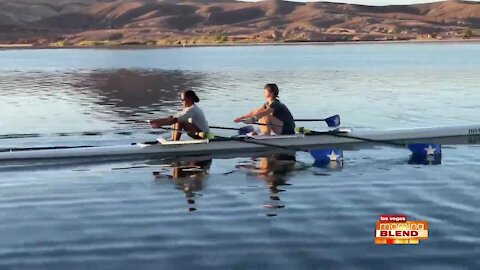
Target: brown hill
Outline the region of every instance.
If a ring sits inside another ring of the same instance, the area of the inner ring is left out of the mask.
[[[348,40],[377,39],[408,39],[426,35],[447,37],[461,35],[465,29],[480,29],[480,3],[476,2],[454,0],[414,5],[371,6],[322,2],[311,2],[305,3],[276,0],[268,0],[257,2],[241,2],[230,0],[106,0],[0,0],[0,39],[7,40],[37,37],[42,37],[47,41],[63,39],[68,44],[103,42],[110,44],[119,43],[164,43],[193,42],[200,43],[232,41],[238,42]]]
[[[39,20],[64,14],[82,12],[87,8],[100,2],[107,2],[107,0],[0,0],[0,17],[8,17],[11,22],[18,24],[26,24],[33,23]]]

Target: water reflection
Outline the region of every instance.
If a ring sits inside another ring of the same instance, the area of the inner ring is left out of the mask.
[[[159,111],[170,111],[178,108],[179,94],[183,91],[192,89],[201,92],[200,88],[205,80],[205,74],[197,72],[193,72],[174,70],[133,70],[122,69],[118,70],[105,70],[93,71],[86,76],[81,77],[72,84],[73,88],[80,89],[96,98],[96,104],[114,112],[127,121],[145,114],[153,114]]]
[[[342,160],[334,160],[336,161],[332,161],[324,162],[326,161],[319,162],[321,161],[317,161],[314,163],[314,167],[328,171],[332,172],[335,171],[340,171],[342,170],[344,165],[344,161]]]
[[[433,155],[418,155],[412,154],[409,159],[408,162],[408,164],[415,165],[441,165],[442,157],[442,155],[441,154]]]
[[[194,89],[202,98],[209,87],[204,87],[205,82],[209,80],[206,73],[174,70],[144,69],[111,69],[107,70],[82,70],[59,72],[9,72],[5,74],[0,74],[0,91],[4,95],[0,100],[0,111],[3,116],[0,125],[3,134],[26,134],[35,131],[37,133],[48,134],[132,128],[139,127],[146,127],[144,120],[152,118],[152,114],[167,114],[175,112],[180,108],[179,99],[179,93],[184,90]]]
[[[156,180],[168,179],[172,181],[177,189],[184,192],[189,211],[196,211],[195,200],[197,193],[203,189],[204,181],[209,172],[212,163],[212,159],[205,159],[207,160],[187,161],[174,161],[166,166],[164,171],[155,171],[153,174]]]
[[[276,154],[252,158],[238,162],[235,166],[235,171],[230,171],[222,175],[227,175],[236,171],[245,172],[249,175],[263,181],[266,185],[268,192],[268,201],[261,204],[262,208],[266,209],[266,216],[278,216],[277,210],[286,208],[280,197],[281,193],[287,191],[281,187],[289,186],[288,179],[292,172],[306,169],[312,167],[303,162],[297,161],[294,155],[288,154]],[[182,191],[185,195],[188,206],[188,211],[196,211],[195,201],[201,195],[197,193],[202,191],[205,185],[205,181],[210,172],[212,164],[212,158],[198,157],[198,159],[193,158],[187,161],[164,161],[166,160],[146,162],[150,165],[161,165],[163,169],[152,172],[156,181],[170,181],[174,184],[176,189]]]

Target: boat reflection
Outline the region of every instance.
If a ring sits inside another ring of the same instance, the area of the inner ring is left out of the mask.
[[[472,145],[479,144],[480,144],[480,136],[476,135],[470,135],[472,136],[468,136],[468,144]]]
[[[237,169],[245,170],[249,175],[254,176],[258,179],[265,181],[269,192],[269,201],[261,206],[267,210],[266,216],[278,216],[278,209],[285,208],[284,204],[280,198],[280,193],[287,191],[280,187],[291,185],[287,182],[289,174],[293,171],[306,168],[305,164],[297,161],[295,156],[286,154],[277,154],[263,157],[259,157],[251,159],[249,161],[240,163],[236,165]]]
[[[155,171],[153,174],[156,180],[167,179],[171,180],[177,189],[183,191],[188,205],[188,211],[196,211],[195,202],[195,197],[199,195],[196,194],[203,189],[204,181],[209,172],[212,163],[212,159],[205,159],[207,160],[187,161],[174,161],[166,166],[164,171]]]

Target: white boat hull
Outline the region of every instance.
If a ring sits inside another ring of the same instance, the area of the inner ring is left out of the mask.
[[[207,143],[160,144],[150,145],[139,144],[119,146],[105,146],[59,149],[8,151],[0,152],[0,162],[10,161],[52,159],[113,157],[120,159],[129,159],[140,156],[161,158],[166,157],[191,156],[264,151],[273,147],[237,140],[213,140]],[[350,130],[346,133],[342,133],[338,136],[330,135],[287,136],[276,137],[272,136],[255,139],[247,139],[255,142],[268,144],[286,148],[297,149],[329,148],[334,147],[346,149],[355,149],[355,145],[366,145],[364,141],[350,137],[358,137],[372,140],[402,143],[426,143],[461,144],[480,143],[480,124],[478,125],[468,125],[444,127],[380,130]]]

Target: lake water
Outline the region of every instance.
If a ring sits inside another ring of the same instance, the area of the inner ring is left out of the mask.
[[[253,269],[413,269],[478,269],[480,265],[480,211],[480,145],[463,145],[444,148],[440,165],[409,164],[408,150],[385,146],[359,151],[345,152],[344,166],[330,169],[311,167],[309,157],[298,153],[296,162],[263,157],[236,157],[199,161],[168,162],[160,160],[138,160],[109,163],[88,162],[48,166],[0,167],[0,269],[188,269],[192,268]],[[168,115],[179,110],[179,92],[188,89],[197,91],[210,124],[235,127],[234,118],[262,104],[262,88],[265,83],[273,82],[279,85],[281,98],[290,108],[296,118],[320,118],[340,113],[343,126],[358,128],[393,128],[480,123],[480,43],[450,43],[446,44],[395,44],[186,48],[139,50],[0,50],[0,148],[33,146],[118,144],[155,139],[159,135],[151,134],[144,120]],[[429,238],[418,245],[374,245],[375,223],[381,214],[406,214],[408,219],[429,221]],[[323,127],[321,122],[302,123],[311,129]]]

